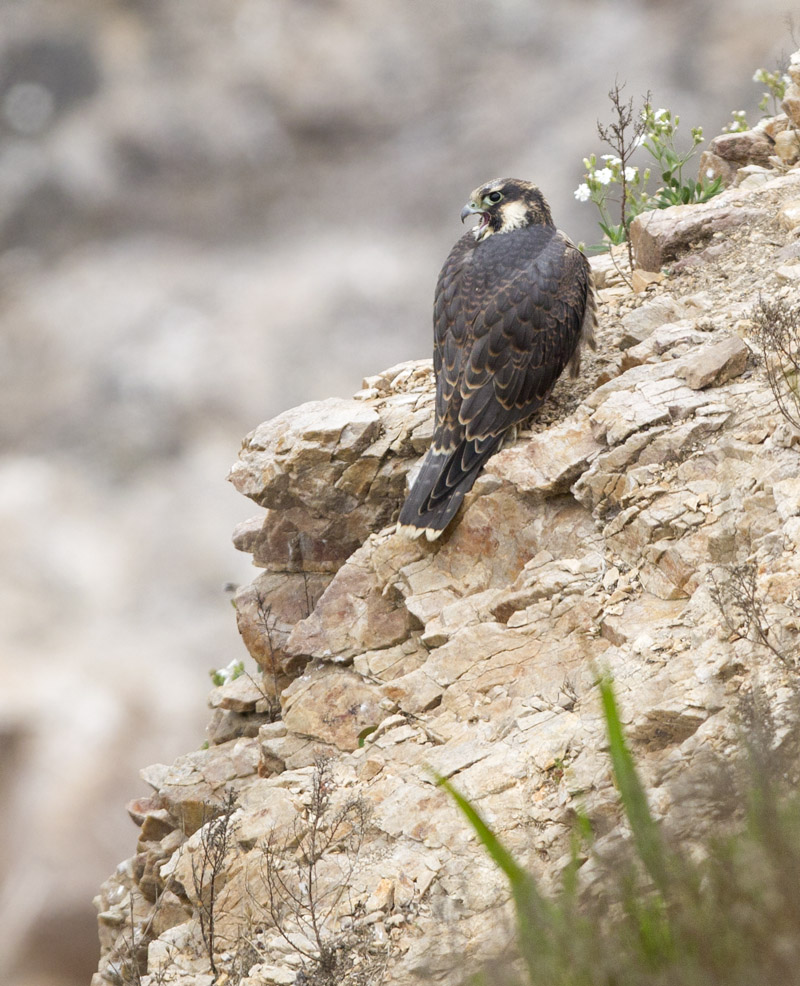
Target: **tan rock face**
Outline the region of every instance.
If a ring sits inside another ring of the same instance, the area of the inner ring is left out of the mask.
[[[234,601],[238,629],[250,654],[263,671],[264,687],[269,693],[276,696],[302,667],[305,662],[302,656],[298,659],[286,651],[286,643],[294,625],[309,615],[330,581],[330,575],[312,572],[273,573],[268,571],[237,591]]]
[[[332,577],[372,531],[378,531],[394,517],[405,494],[408,465],[429,445],[432,425],[432,398],[430,361],[402,364],[366,381],[359,399],[316,402],[296,408],[263,425],[249,436],[229,477],[238,490],[268,509],[261,522],[249,521],[235,532],[235,546],[252,553],[255,564],[269,570],[235,596],[238,626],[249,652],[264,671],[264,687],[274,696],[299,672],[310,656],[334,653],[352,658],[360,646],[386,646],[385,640],[403,639],[407,617],[396,617],[394,606],[372,593],[355,563],[349,567],[332,595],[325,592]],[[346,637],[360,622],[366,636],[355,649]],[[288,642],[294,627],[308,617],[310,622]],[[338,632],[338,642],[327,639]],[[312,615],[319,602],[320,614]]]
[[[795,72],[792,76],[792,82],[787,88],[784,99],[782,103],[782,108],[791,121],[794,127],[800,127],[800,78],[797,77],[797,66],[795,65],[790,68],[790,73]]]
[[[676,375],[685,380],[691,389],[698,390],[713,385],[719,385],[742,374],[746,367],[749,351],[746,345],[737,336],[732,336],[703,346],[676,371]]]
[[[391,647],[408,639],[412,629],[420,625],[402,604],[402,597],[397,590],[380,582],[371,559],[372,545],[368,542],[342,566],[308,618],[297,624],[287,640],[287,653],[300,658],[316,657],[348,664],[357,654]],[[408,547],[408,556],[415,559],[420,550],[413,544]]]
[[[780,219],[783,225],[789,229],[793,229],[800,225],[800,199],[795,199],[785,203],[781,209],[780,214]]]
[[[705,203],[675,206],[662,210],[655,210],[642,213],[633,220],[630,230],[637,266],[650,271],[658,271],[665,265],[677,259],[699,243],[703,243],[717,233],[724,234],[761,217],[758,209],[746,207],[741,197],[744,193],[739,189],[731,189]]]
[[[238,543],[253,553],[255,563],[274,571],[335,572],[371,531],[378,530],[391,519],[405,493],[406,462],[428,446],[431,430],[432,403],[430,361],[398,366],[372,382],[360,400],[331,400],[311,403],[285,413],[259,427],[245,440],[241,454],[229,477],[236,489],[268,509],[260,532],[254,532],[251,525]]]
[[[288,730],[295,734],[318,740],[344,751],[352,751],[358,747],[360,734],[369,727],[375,727],[386,716],[380,705],[382,696],[381,689],[356,673],[345,669],[327,667],[315,669],[295,680],[283,694],[284,710],[283,722]]]
[[[488,472],[511,483],[522,492],[537,492],[541,497],[566,492],[574,480],[583,472],[590,461],[600,452],[602,447],[593,436],[589,415],[585,413],[575,415],[566,421],[534,436],[518,448],[502,451],[493,457]]]
[[[774,152],[774,146],[772,142],[763,132],[754,130],[740,132],[728,133],[715,137],[710,143],[708,148],[709,152],[723,159],[738,166],[753,164],[765,166],[769,164],[769,160]]]
[[[734,189],[718,204],[664,210],[640,225],[658,233],[659,250],[697,250],[712,229],[723,230],[730,249],[722,260],[681,267],[640,294],[624,288],[622,301],[606,300],[600,334],[605,383],[563,384],[546,417],[490,461],[450,530],[434,545],[399,536],[391,524],[411,469],[430,435],[432,381],[428,364],[408,364],[369,379],[357,399],[308,405],[262,426],[248,439],[233,481],[268,511],[263,521],[242,525],[236,541],[267,569],[236,594],[237,620],[248,648],[263,670],[263,684],[239,680],[214,691],[215,745],[143,772],[154,794],[131,804],[131,817],[142,827],[136,855],[99,899],[105,968],[125,949],[125,903],[159,936],[148,944],[153,962],[175,953],[184,986],[208,973],[197,916],[204,892],[193,877],[208,827],[229,788],[238,794],[234,839],[221,866],[219,928],[233,941],[245,925],[265,961],[246,983],[290,981],[309,947],[307,904],[298,883],[293,908],[271,909],[264,868],[280,846],[279,873],[296,872],[322,786],[334,811],[365,810],[358,867],[347,856],[353,821],[319,862],[316,887],[335,901],[322,925],[326,940],[356,927],[373,929],[365,957],[381,952],[387,986],[420,986],[431,981],[430,955],[435,956],[437,982],[460,986],[465,952],[483,958],[491,955],[508,889],[444,793],[433,784],[433,771],[451,779],[478,807],[505,843],[550,888],[569,856],[573,814],[580,807],[609,845],[621,837],[596,686],[598,668],[614,676],[625,727],[658,817],[687,840],[705,824],[704,794],[687,807],[685,790],[706,772],[711,752],[735,747],[739,696],[757,680],[781,724],[788,715],[785,662],[726,621],[710,590],[748,558],[774,643],[793,656],[799,643],[800,495],[798,444],[778,412],[762,366],[751,358],[746,334],[759,293],[800,304],[799,282],[781,274],[796,246],[787,217],[800,198],[800,174],[789,172],[750,190]],[[278,695],[281,719],[260,720]],[[168,894],[163,916],[151,921],[159,894]]]
[[[774,151],[784,164],[794,164],[800,157],[800,136],[796,130],[792,129],[783,131],[775,136],[775,144]],[[800,90],[798,90],[795,97],[798,107],[800,107]]]

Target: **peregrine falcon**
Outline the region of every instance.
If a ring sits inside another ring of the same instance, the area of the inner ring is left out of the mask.
[[[548,204],[537,186],[524,180],[506,178],[488,182],[474,190],[461,213],[462,222],[472,214],[481,217],[478,224],[455,243],[439,275],[434,302],[434,368],[437,381],[433,440],[399,516],[399,529],[413,538],[424,532],[429,541],[441,536],[488,458],[499,449],[508,430],[538,411],[566,366],[574,377],[579,371],[582,344],[593,346],[596,312],[592,277],[588,261],[566,235],[555,227]]]

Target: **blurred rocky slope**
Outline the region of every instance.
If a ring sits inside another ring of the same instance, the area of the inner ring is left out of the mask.
[[[345,948],[337,982],[457,985],[498,947],[510,925],[507,888],[448,797],[434,786],[431,770],[451,779],[546,886],[570,859],[571,833],[577,807],[591,819],[598,855],[609,857],[622,835],[595,681],[598,667],[613,673],[626,727],[657,816],[687,848],[716,812],[715,766],[735,759],[743,704],[758,690],[775,724],[778,750],[797,714],[796,668],[800,628],[800,433],[779,411],[753,331],[759,298],[797,312],[800,296],[800,142],[792,152],[755,165],[744,152],[731,187],[705,205],[677,207],[636,219],[635,241],[658,273],[637,272],[634,284],[606,256],[593,261],[600,289],[599,347],[576,385],[564,380],[532,430],[492,459],[441,542],[410,541],[388,524],[405,495],[407,473],[430,439],[433,383],[429,361],[406,362],[367,379],[353,398],[310,402],[266,422],[248,436],[230,476],[234,486],[266,510],[237,528],[234,541],[264,571],[235,595],[239,628],[260,673],[235,679],[213,691],[209,748],[142,771],[154,794],[129,808],[141,831],[136,853],[106,882],[98,899],[103,958],[93,985],[102,986],[137,966],[143,982],[211,986],[207,930],[211,904],[208,834],[226,817],[230,840],[214,872],[215,960],[221,981],[248,986],[302,982],[320,942]],[[301,850],[319,812],[321,784],[332,811],[349,821],[311,875]],[[792,116],[770,125],[784,133],[800,124],[800,51],[793,64]],[[352,827],[364,839],[357,862],[347,863]],[[590,858],[579,874],[588,886],[598,876]],[[235,811],[219,816],[227,790],[236,794]],[[756,156],[761,133],[740,136]]]
[[[775,63],[783,32],[781,3],[601,4],[585,1],[538,10],[524,0],[403,6],[382,0],[194,0],[190,5],[146,0],[4,0],[0,20],[0,568],[3,573],[0,631],[1,834],[0,962],[9,983],[84,984],[96,952],[90,897],[102,875],[124,854],[130,836],[118,809],[143,761],[169,758],[202,739],[206,669],[226,664],[240,648],[222,584],[245,580],[247,568],[229,547],[228,532],[241,515],[238,500],[222,481],[240,436],[256,422],[299,400],[349,394],[365,372],[430,352],[430,297],[438,266],[458,231],[456,217],[468,189],[493,174],[518,173],[540,181],[561,224],[576,238],[594,239],[593,221],[571,198],[610,84],[618,72],[635,92],[650,89],[689,120],[715,126],[735,106],[753,106],[759,95],[742,68]]]

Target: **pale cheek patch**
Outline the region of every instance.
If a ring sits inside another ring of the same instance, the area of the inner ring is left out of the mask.
[[[501,231],[506,231],[518,228],[526,224],[528,218],[527,207],[524,202],[517,201],[513,201],[505,204],[502,211],[503,221]]]

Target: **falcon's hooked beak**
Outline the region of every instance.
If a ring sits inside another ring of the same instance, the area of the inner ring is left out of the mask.
[[[462,210],[460,215],[462,223],[471,215],[480,215],[480,223],[474,229],[476,237],[488,226],[489,220],[489,214],[478,207],[469,201]]]

